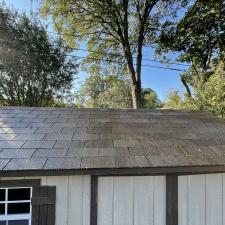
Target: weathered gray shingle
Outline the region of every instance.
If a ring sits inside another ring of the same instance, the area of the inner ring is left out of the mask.
[[[36,149],[3,149],[0,153],[0,159],[2,159],[7,158],[5,159],[12,158],[30,158],[33,154],[35,150]]]
[[[12,159],[7,165],[4,169],[5,170],[38,170],[42,169],[47,159],[45,158],[40,158],[38,159]]]
[[[46,163],[44,167],[44,169],[49,169],[47,170],[52,169],[80,169],[81,163],[81,158],[49,158]]]
[[[41,158],[45,157],[52,158],[50,157],[57,158],[65,157],[68,150],[66,149],[37,149],[32,156],[32,158]]]
[[[167,167],[186,166],[225,165],[225,123],[217,118],[208,113],[193,111],[159,110],[139,110],[125,109],[121,110],[111,109],[40,108],[7,107],[5,108],[0,108],[0,170],[32,170],[67,169],[122,168]]]

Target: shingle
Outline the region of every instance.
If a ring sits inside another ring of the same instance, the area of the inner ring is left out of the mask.
[[[24,118],[21,120],[21,118],[17,118],[20,119],[22,122],[35,123],[41,123],[45,121],[45,119],[43,118]]]
[[[139,147],[141,144],[142,143],[138,140],[132,139],[134,140],[113,140],[114,146],[115,147]]]
[[[72,140],[99,140],[99,134],[98,133],[96,134],[89,134],[85,133],[83,134],[74,134],[72,138]]]
[[[65,134],[69,133],[80,134],[87,133],[87,128],[70,128],[64,127],[66,128],[60,128],[62,129],[62,133],[66,133]]]
[[[10,160],[11,159],[0,159],[0,170],[4,170],[2,169],[7,165]]]
[[[45,157],[49,158],[51,157],[58,158],[65,157],[68,150],[66,149],[37,149],[33,155],[32,158],[44,158],[42,157],[46,158]]]
[[[112,140],[113,139],[125,139],[125,135],[122,133],[116,134],[118,133],[100,133],[100,140],[108,139]]]
[[[0,128],[0,134],[4,134],[7,133],[8,130],[10,130],[10,128]]]
[[[127,168],[132,167],[148,167],[149,165],[147,158],[144,156],[131,156],[127,157],[117,157],[115,158],[116,166],[117,167],[123,167]]]
[[[43,158],[38,158],[40,159],[12,159],[7,165],[4,169],[5,170],[38,170],[42,169],[47,159]]]
[[[114,168],[115,166],[115,161],[114,157],[84,157],[83,159],[82,157],[81,168],[89,169],[87,168]]]
[[[58,141],[64,140],[62,141],[67,140],[71,141],[70,140],[72,139],[73,135],[73,133],[69,133],[71,134],[47,134],[44,139],[47,140],[58,140],[56,141],[60,140]]]
[[[27,134],[34,133],[36,129],[37,128],[15,128],[11,129],[7,129],[7,132],[5,133],[11,133],[20,134],[24,134],[29,133]]]
[[[30,123],[26,123],[12,122],[6,122],[8,123],[4,123],[1,127],[10,128],[24,128],[28,127],[28,124]]]
[[[55,143],[55,141],[27,141],[23,146],[23,148],[53,148],[53,147]]]
[[[54,123],[53,128],[65,128],[63,127],[71,128],[75,128],[76,127],[76,123]]]
[[[36,122],[38,123],[29,123],[28,127],[31,128],[51,128],[53,125],[53,123],[49,123],[45,122],[42,123],[38,122],[40,123]]]
[[[16,136],[13,140],[17,140],[19,141],[26,140],[30,140],[35,141],[33,140],[38,141],[43,140],[43,139],[45,135],[46,134],[20,134]]]
[[[129,152],[131,156],[146,156],[146,153],[145,148],[139,147],[129,147]]]
[[[122,157],[128,157],[129,155],[129,153],[128,148],[114,148],[114,152],[115,156]]]
[[[99,127],[95,128],[89,127],[88,128],[87,132],[90,133],[112,133],[112,128],[108,127]]]
[[[97,155],[102,156],[115,156],[115,149],[113,148],[99,148],[99,154]]]
[[[23,118],[0,118],[0,121],[4,123],[4,122],[9,123],[18,123],[22,121],[22,122],[26,122],[21,120],[23,120]]]
[[[26,141],[0,141],[0,148],[19,148],[23,146]]]
[[[0,140],[2,141],[6,140],[4,141],[8,140],[6,141],[13,140],[14,139],[15,141],[15,137],[18,135],[14,134],[1,134],[0,132]]]
[[[11,158],[30,158],[33,154],[35,150],[36,149],[3,149],[0,153],[0,157],[1,159],[6,158],[6,159]]]
[[[81,158],[49,158],[46,163],[44,167],[44,169],[57,169],[55,170],[62,169],[79,169],[81,164]]]
[[[51,134],[60,134],[62,132],[62,128],[37,128],[35,132],[36,133],[38,133],[43,134],[41,133],[48,134],[46,133]]]
[[[64,123],[68,122],[68,118],[58,118],[52,117],[54,118],[43,118],[44,122],[49,123]]]
[[[87,148],[93,148],[91,147],[98,148],[109,148],[113,147],[113,143],[112,140],[86,140],[85,143],[84,147],[85,146]]]
[[[98,156],[99,149],[97,148],[70,148],[67,153],[67,157],[91,157]]]
[[[83,148],[84,146],[84,141],[56,141],[55,146],[54,144],[54,148]]]

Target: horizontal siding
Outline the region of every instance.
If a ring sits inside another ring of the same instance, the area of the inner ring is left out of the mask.
[[[146,176],[131,177],[103,177],[99,178],[98,195],[98,225],[166,225],[166,214],[166,197],[165,195],[166,191],[165,177],[161,176],[157,177]]]
[[[179,219],[179,225],[225,225],[224,217],[225,218],[225,186],[224,182],[225,180],[225,174],[208,174],[206,175],[197,175],[183,176],[179,177],[178,199]]]
[[[51,176],[47,177],[32,177],[10,178],[1,178],[5,180],[24,179],[41,179],[41,185],[56,186],[56,225],[90,225],[90,176]]]

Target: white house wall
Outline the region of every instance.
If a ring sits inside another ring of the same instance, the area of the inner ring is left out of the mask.
[[[98,225],[166,225],[166,180],[164,176],[158,176],[154,177],[148,176],[138,176],[134,177],[99,177],[98,194]]]
[[[19,179],[41,179],[41,185],[56,186],[56,225],[90,225],[90,176],[51,176],[47,177],[33,177],[11,178],[6,178],[10,180]]]
[[[210,174],[208,175],[200,175],[182,176],[178,178],[178,217],[179,225],[225,225],[225,174]]]
[[[119,177],[99,177],[98,190],[98,225],[166,225],[166,176],[121,176]],[[178,176],[178,225],[225,225],[225,174],[208,174],[202,175]],[[41,179],[41,185],[56,186],[56,225],[90,225],[90,204],[91,194],[90,176],[47,176],[42,177],[0,178],[0,180],[6,179],[10,180],[19,179]]]

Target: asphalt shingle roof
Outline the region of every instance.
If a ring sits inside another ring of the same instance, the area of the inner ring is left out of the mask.
[[[8,107],[6,108],[0,108],[0,170],[5,171],[32,170],[90,169],[105,168],[139,168],[162,167],[190,166],[213,165],[225,165],[225,123],[207,112],[164,110],[134,110],[94,109],[32,108]]]

